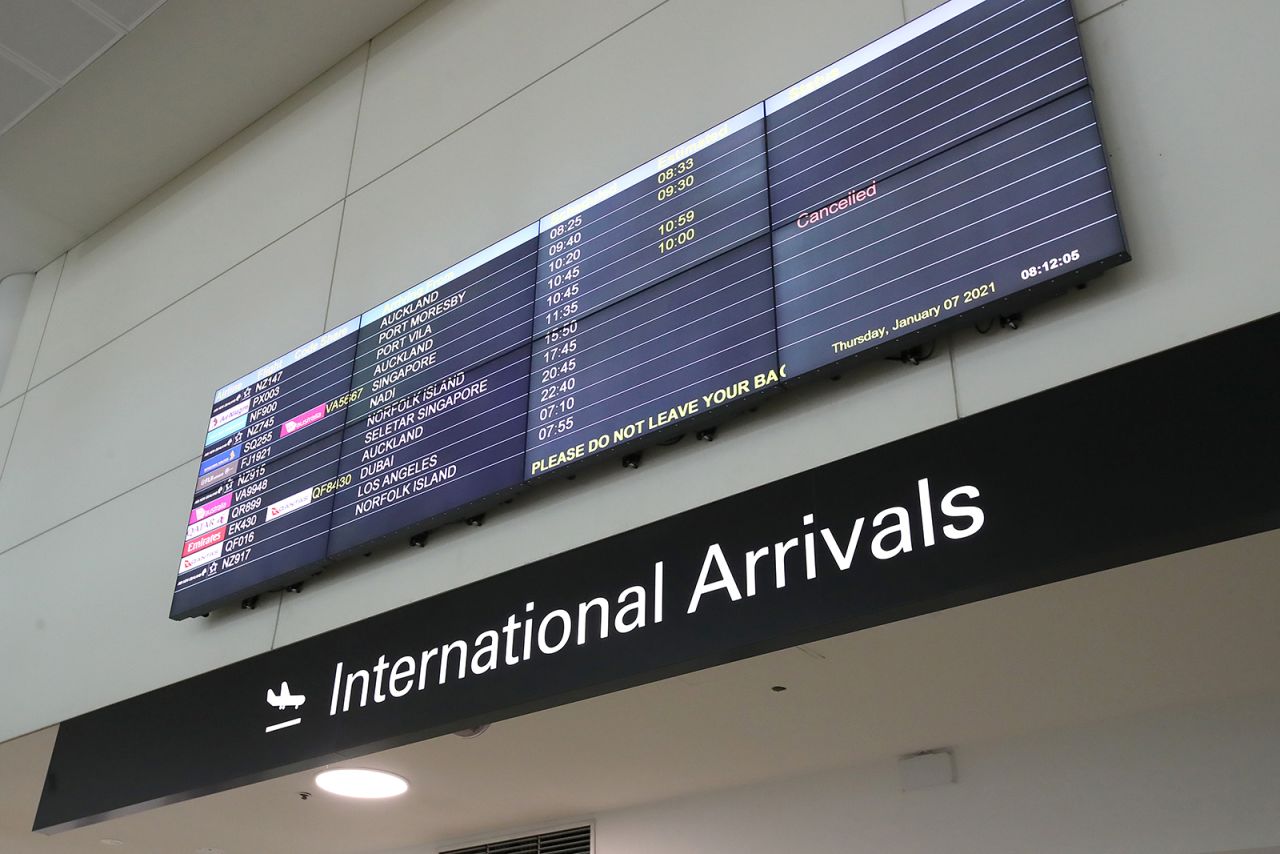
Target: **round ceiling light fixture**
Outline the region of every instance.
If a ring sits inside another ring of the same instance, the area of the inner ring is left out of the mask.
[[[380,799],[394,797],[405,793],[409,787],[408,780],[393,773],[373,769],[355,768],[340,768],[323,771],[315,777],[315,784],[325,791],[338,796],[361,799]]]

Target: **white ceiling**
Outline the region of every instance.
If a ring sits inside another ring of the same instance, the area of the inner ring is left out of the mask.
[[[123,839],[130,854],[194,851],[208,846],[234,852],[373,853],[595,815],[604,811],[757,781],[886,758],[941,745],[969,745],[1164,708],[1280,691],[1280,632],[1275,631],[1274,604],[1280,596],[1280,532],[1265,534],[948,610],[498,723],[477,739],[439,738],[360,759],[359,763],[400,772],[413,782],[409,797],[371,807],[319,797],[300,802],[296,792],[314,789],[310,771],[46,837],[29,832],[55,733],[54,728],[0,745],[0,849],[8,854],[102,852],[101,838]]]
[[[120,38],[134,28],[165,0],[0,0],[0,135],[5,132],[82,70]]]
[[[0,279],[14,273],[35,271],[121,214],[419,4],[421,0],[9,0],[0,0]]]

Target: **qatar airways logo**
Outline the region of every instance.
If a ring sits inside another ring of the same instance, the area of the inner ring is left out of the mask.
[[[188,540],[201,535],[227,524],[229,517],[229,509],[226,509],[193,523],[188,527],[186,539]]]
[[[326,409],[325,405],[321,404],[287,421],[281,426],[280,439],[324,419]]]

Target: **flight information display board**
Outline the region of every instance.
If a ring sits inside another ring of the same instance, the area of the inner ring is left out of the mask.
[[[274,586],[373,543],[478,513],[527,483],[568,472],[588,460],[709,424],[766,391],[878,349],[901,350],[956,323],[1013,311],[1128,259],[1070,0],[950,0],[910,23],[649,161],[216,393],[181,557],[172,616],[188,616]]]
[[[362,315],[355,359],[354,401],[349,405],[339,473],[343,485],[338,491],[329,550],[335,557],[378,539],[428,525],[480,499],[513,488],[521,483],[538,232],[535,223]]]

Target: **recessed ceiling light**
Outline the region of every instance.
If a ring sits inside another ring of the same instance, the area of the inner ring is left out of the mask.
[[[108,847],[119,847],[124,845],[124,841],[117,839],[105,838],[100,840],[101,844]]]
[[[377,799],[399,796],[408,790],[408,782],[404,778],[388,772],[372,769],[342,768],[323,771],[316,776],[315,782],[321,789],[339,796],[364,799]]]

